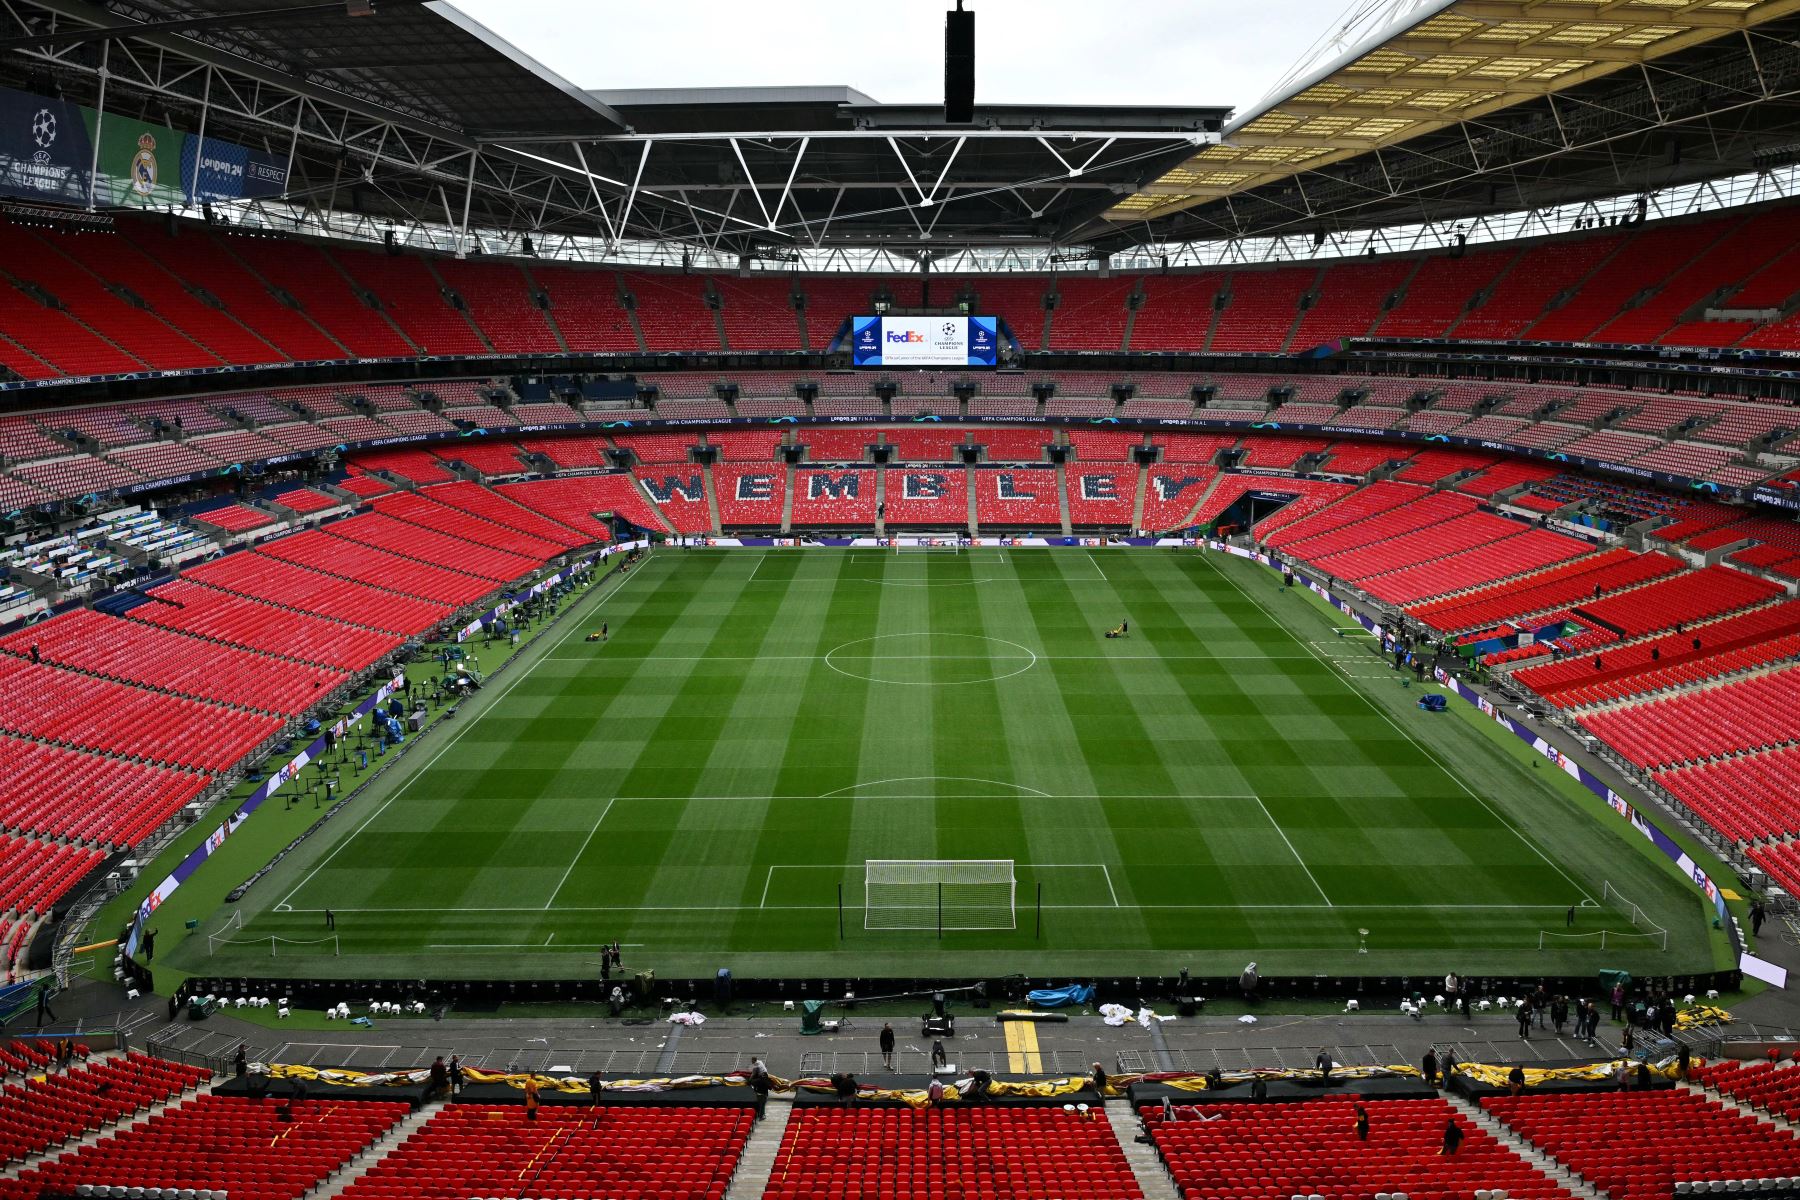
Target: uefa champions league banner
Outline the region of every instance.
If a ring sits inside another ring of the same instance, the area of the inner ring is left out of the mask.
[[[178,864],[170,874],[152,890],[140,904],[125,944],[126,955],[135,956],[144,926],[151,915],[272,795],[287,783],[298,778],[303,768],[325,752],[327,737],[323,734],[272,773],[268,779],[233,810],[232,814]],[[338,740],[405,686],[405,676],[396,676],[331,727],[330,735]]]
[[[216,138],[201,138],[175,129],[31,93],[0,87],[0,195],[103,207],[177,207],[191,202],[277,196],[286,191],[287,160]]]

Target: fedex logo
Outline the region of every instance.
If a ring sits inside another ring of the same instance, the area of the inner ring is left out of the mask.
[[[896,343],[921,343],[926,340],[924,336],[916,331],[907,330],[905,331],[889,331],[885,334],[887,342]]]

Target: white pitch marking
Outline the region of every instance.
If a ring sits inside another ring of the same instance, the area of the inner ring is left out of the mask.
[[[1327,894],[1287,835],[1284,829],[1274,817],[1259,795],[1255,802],[1286,845],[1323,899],[1328,907],[1334,907]]]
[[[396,791],[348,836],[328,853],[282,900],[288,903],[347,846],[421,778],[428,774],[433,766],[487,715],[496,709],[513,688],[531,676],[537,668],[579,630],[581,624],[573,623],[571,628],[553,644],[550,651],[513,679],[466,724],[460,727],[438,751],[402,783]],[[593,606],[597,609],[619,593],[626,584],[619,583]],[[625,581],[640,577],[643,573],[642,567]]]
[[[1091,551],[1085,551],[1086,556],[1090,562],[1095,568],[1101,581],[1106,582],[1110,582],[1104,571]]]
[[[978,777],[953,777],[932,775],[928,776],[898,777],[850,785],[822,794],[821,798],[826,798],[863,788],[874,787],[896,782],[908,782],[938,779],[956,782],[972,782],[992,784],[1001,787],[1008,787],[1040,797],[1051,798],[1050,794],[1028,786]]]
[[[566,883],[600,826],[618,798],[614,798],[609,800],[586,837],[543,908],[547,910],[551,908],[557,895]]]
[[[1517,824],[1499,813],[1482,797],[1471,789],[1458,774],[1452,771],[1427,747],[1421,743],[1404,727],[1393,720],[1384,707],[1378,705],[1360,690],[1348,688],[1354,695],[1398,732],[1492,816],[1512,831],[1516,837],[1576,889],[1582,897],[1592,899],[1586,890],[1529,838]],[[1264,605],[1224,572],[1208,556],[1201,556],[1211,570],[1227,582],[1285,631],[1285,627]],[[1303,646],[1305,642],[1289,634],[1290,639]],[[1322,663],[1330,661],[1315,653],[1314,657]]]
[[[1108,889],[1111,896],[1113,907],[1121,907],[1107,864],[1101,863],[1100,866],[1107,883]]]
[[[753,581],[762,564],[770,555],[764,554],[758,558],[756,563],[749,577],[746,578],[745,585]]]

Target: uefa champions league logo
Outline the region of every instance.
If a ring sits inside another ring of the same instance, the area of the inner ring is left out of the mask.
[[[954,337],[958,331],[956,324],[949,322],[945,322],[941,327],[941,331],[945,337]]]
[[[56,140],[58,132],[58,124],[55,114],[46,108],[41,108],[33,115],[30,127],[33,140],[38,149],[33,155],[34,161],[41,165],[49,162],[50,158],[49,150]]]

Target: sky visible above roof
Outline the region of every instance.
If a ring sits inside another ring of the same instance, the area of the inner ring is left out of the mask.
[[[659,0],[655,3],[620,3],[615,0],[454,0],[457,7],[574,84],[589,89],[846,84],[887,103],[937,101],[942,97],[943,16],[952,0],[896,0],[884,5],[863,5],[840,0],[781,0],[759,5],[735,0]],[[1248,110],[1342,12],[1344,0],[1263,0],[1247,5],[1224,0],[1134,0],[1130,3],[1077,3],[1072,0],[965,0],[978,15],[977,104],[1212,105]]]

